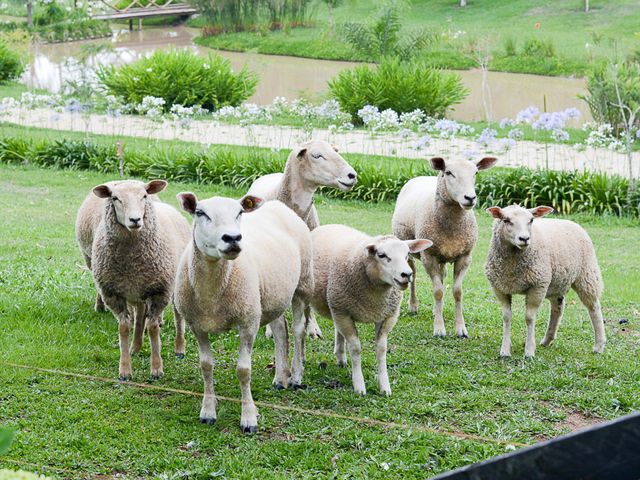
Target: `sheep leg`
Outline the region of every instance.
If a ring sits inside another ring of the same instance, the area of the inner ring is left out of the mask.
[[[186,348],[185,333],[185,322],[183,317],[177,310],[174,305],[173,312],[174,310],[174,318],[176,331],[175,346],[175,354],[176,358],[180,359],[184,359],[185,355]]]
[[[295,389],[304,388],[302,381],[304,370],[305,346],[305,339],[306,333],[305,331],[306,321],[304,313],[305,309],[305,303],[295,295],[292,301],[292,308],[293,316],[292,327],[294,339],[294,351],[292,363],[290,385]]]
[[[129,309],[125,298],[113,296],[114,297],[103,297],[108,308],[113,312],[119,323],[119,345],[120,349],[119,372],[119,379],[122,381],[127,381],[131,378],[132,372],[131,358],[129,348],[129,333],[131,325],[131,319]]]
[[[526,298],[526,306],[525,317],[526,327],[525,358],[531,358],[535,357],[536,342],[535,339],[535,324],[537,312],[545,297],[545,292],[540,290],[532,290],[527,293]]]
[[[253,344],[259,327],[259,318],[253,324],[254,328],[241,328],[239,332],[240,341],[239,354],[236,371],[237,376],[240,384],[242,405],[240,426],[243,433],[257,433],[257,417],[258,413],[252,397],[251,388],[251,356]]]
[[[410,254],[408,261],[408,263],[412,271],[412,276],[410,284],[410,288],[409,311],[413,314],[417,314],[419,304],[418,299],[416,293],[416,276],[417,272],[414,259]]]
[[[356,326],[352,319],[347,315],[337,314],[332,311],[334,322],[339,331],[346,341],[351,358],[352,368],[352,381],[354,390],[357,394],[366,395],[366,389],[362,372],[361,363],[361,344],[359,340]]]
[[[103,312],[106,310],[104,302],[102,297],[99,291],[97,291],[96,296],[95,304],[94,308],[96,312]],[[91,267],[92,263],[91,261],[91,257],[83,254],[83,256],[87,267],[91,272]]]
[[[387,354],[387,339],[389,333],[397,321],[397,317],[392,317],[385,321],[376,324],[376,353],[378,372],[378,378],[379,390],[382,395],[391,396],[391,389],[388,374],[386,358]]]
[[[273,384],[277,390],[281,390],[287,387],[291,373],[289,367],[289,344],[287,323],[283,315],[271,323],[275,348],[275,375]]]
[[[193,332],[197,340],[199,349],[199,357],[204,386],[204,392],[199,419],[201,423],[212,425],[215,423],[217,417],[216,412],[216,407],[217,403],[214,391],[212,372],[213,372],[213,361],[208,332],[197,331],[194,327]]]
[[[497,291],[494,292],[502,307],[503,329],[503,333],[502,344],[500,352],[500,357],[506,358],[511,356],[511,332],[512,310],[512,299],[511,295],[507,295]]]
[[[442,337],[446,336],[446,331],[443,314],[444,300],[444,291],[443,280],[446,273],[446,265],[438,263],[438,261],[427,255],[423,255],[424,266],[431,279],[434,298],[434,304],[433,309],[434,321],[433,334],[437,337]]]
[[[159,379],[164,375],[163,368],[163,363],[161,353],[161,343],[160,332],[162,323],[162,315],[167,303],[166,299],[162,295],[151,299],[148,309],[148,320],[147,329],[149,337],[151,349],[151,354],[150,363],[151,369],[150,373],[152,379]]]
[[[606,337],[603,317],[599,300],[597,299],[592,304],[587,306],[592,323],[595,336],[595,342],[593,350],[593,353],[602,353],[606,343]]]
[[[265,337],[268,338],[273,338],[273,334],[271,326],[271,324],[267,324],[265,330]]]
[[[550,312],[549,321],[546,333],[540,344],[545,347],[550,345],[555,340],[558,328],[562,318],[565,304],[563,295],[556,297],[549,298],[550,304]]]
[[[143,302],[134,306],[134,334],[132,343],[130,348],[130,352],[132,355],[138,353],[142,347],[144,335],[145,326],[146,306]]]
[[[463,295],[462,288],[462,282],[471,264],[472,256],[467,254],[466,256],[459,258],[454,264],[453,294],[455,302],[455,325],[457,336],[464,338],[468,338],[468,334],[463,316],[462,299]]]
[[[317,322],[314,312],[308,306],[305,308],[306,326],[306,333],[310,338],[315,339],[322,339],[322,332]]]
[[[334,327],[335,333],[335,338],[334,353],[336,357],[337,365],[340,367],[346,367],[347,362],[345,348],[345,339],[343,335],[339,331],[337,327]]]

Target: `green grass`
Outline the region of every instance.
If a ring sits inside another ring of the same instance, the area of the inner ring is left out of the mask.
[[[239,404],[221,401],[216,426],[198,424],[199,397],[7,367],[8,362],[111,378],[117,377],[117,327],[112,315],[93,312],[94,288],[89,274],[78,266],[82,260],[74,240],[74,213],[90,188],[111,178],[92,172],[1,165],[0,170],[0,286],[0,420],[18,431],[10,452],[0,458],[0,466],[24,468],[66,478],[92,478],[119,474],[126,478],[209,478],[214,474],[230,478],[378,478],[399,477],[422,478],[504,452],[505,446],[421,431],[424,426],[530,444],[568,431],[567,415],[612,419],[640,407],[638,359],[640,250],[628,247],[640,243],[639,224],[628,219],[588,217],[574,218],[584,224],[594,240],[607,286],[603,304],[609,342],[603,356],[590,354],[593,338],[587,313],[572,292],[556,344],[549,349],[539,348],[536,360],[523,361],[524,322],[520,300],[514,318],[514,358],[506,361],[498,360],[501,332],[500,310],[481,271],[490,233],[490,218],[478,211],[480,238],[465,285],[467,323],[471,336],[470,340],[432,338],[429,286],[423,271],[418,274],[421,309],[417,318],[403,313],[390,338],[389,362],[393,396],[387,399],[375,394],[373,329],[362,327],[364,375],[370,394],[360,399],[351,390],[349,369],[338,369],[333,361],[330,320],[319,319],[326,339],[308,342],[306,376],[307,390],[277,392],[271,387],[273,344],[260,333],[253,355],[253,394],[257,401],[415,425],[413,429],[372,427],[361,423],[260,407],[260,434],[249,438],[238,431]],[[345,223],[374,234],[389,232],[392,204],[371,205],[318,198],[317,203],[322,223]],[[163,339],[166,377],[155,385],[202,392],[195,341],[189,333],[186,360],[178,361],[172,357],[172,317],[167,311]],[[216,390],[221,396],[240,397],[235,371],[237,336],[231,332],[214,339]],[[217,194],[240,196],[241,192],[204,185],[172,184],[162,197],[175,206],[175,192],[194,189],[201,197]],[[146,341],[142,354],[134,359],[134,381],[147,382],[149,347]],[[449,291],[445,310],[448,329],[452,329],[453,304]],[[538,338],[543,336],[547,306],[539,313]],[[343,385],[336,389],[326,387],[338,381]],[[628,318],[624,331],[617,321]]]
[[[554,75],[583,75],[588,67],[591,56],[626,54],[640,46],[636,33],[640,17],[635,0],[621,0],[614,2],[606,0],[591,0],[591,12],[583,13],[584,2],[580,0],[543,0],[536,2],[525,0],[497,0],[493,1],[471,0],[466,8],[459,8],[453,0],[414,0],[401,12],[405,31],[421,28],[435,32],[467,32],[453,42],[461,47],[469,39],[488,38],[494,59],[490,68],[494,70]],[[241,51],[250,50],[266,53],[341,60],[368,60],[337,38],[333,38],[328,29],[328,12],[324,5],[318,8],[314,27],[294,29],[289,35],[278,31],[264,36],[252,33],[226,34],[199,40],[199,42],[210,47]],[[508,39],[516,39],[519,51],[525,40],[534,38],[552,41],[558,56],[552,61],[528,57],[504,57],[503,43]],[[376,12],[378,3],[372,0],[345,1],[335,12],[336,23],[351,21],[363,21]],[[445,68],[471,68],[468,59],[459,52],[463,49],[436,49],[428,54],[436,65]],[[590,52],[585,46],[588,42],[591,47]]]

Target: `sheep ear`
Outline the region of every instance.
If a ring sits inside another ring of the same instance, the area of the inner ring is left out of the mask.
[[[490,168],[493,167],[498,160],[496,157],[485,157],[476,163],[476,167],[480,170],[485,170]]]
[[[369,255],[375,255],[377,251],[377,248],[375,244],[368,244],[365,248]]]
[[[265,201],[261,198],[250,195],[246,195],[239,201],[245,213],[251,212],[259,208]]]
[[[405,242],[409,248],[409,253],[418,253],[425,250],[433,245],[433,241],[426,239],[418,239],[414,240],[409,240]]]
[[[435,157],[431,158],[431,164],[434,170],[440,171],[444,171],[445,169],[445,161],[443,158],[439,157]]]
[[[166,188],[167,184],[168,183],[164,180],[153,180],[151,181],[145,185],[145,190],[146,190],[148,194],[155,194],[160,192]]]
[[[502,211],[500,207],[495,206],[486,209],[487,213],[489,213],[493,218],[497,219],[501,219],[503,218]]]
[[[191,215],[195,214],[197,202],[197,198],[195,194],[190,192],[182,192],[178,194],[177,193],[176,197],[180,203],[182,209]]]
[[[112,193],[110,187],[105,184],[101,185],[100,185],[93,188],[93,192],[97,197],[102,198],[110,198]]]
[[[551,207],[545,206],[540,206],[535,208],[529,209],[530,213],[536,218],[545,216],[553,212],[555,210]]]

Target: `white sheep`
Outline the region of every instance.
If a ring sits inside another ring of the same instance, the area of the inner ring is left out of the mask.
[[[394,234],[401,239],[428,238],[433,241],[433,246],[421,254],[421,260],[427,273],[431,277],[434,299],[434,336],[446,336],[443,312],[444,300],[443,281],[446,275],[446,263],[454,263],[453,294],[455,301],[455,327],[457,335],[461,337],[468,337],[462,309],[462,283],[472,260],[472,251],[477,241],[478,229],[473,209],[476,204],[475,178],[478,171],[490,168],[496,163],[497,159],[493,157],[486,157],[475,163],[465,160],[447,160],[438,157],[430,159],[433,168],[439,172],[437,177],[422,176],[414,178],[405,184],[398,197],[392,220]],[[413,258],[410,262],[414,274],[411,284],[411,293],[409,307],[411,312],[417,312],[418,302],[415,289],[416,271]]]
[[[551,306],[548,329],[540,345],[549,346],[555,338],[565,305],[564,297],[571,288],[576,291],[581,301],[588,308],[595,336],[594,353],[602,353],[606,340],[600,300],[604,288],[600,270],[592,242],[586,231],[577,224],[568,220],[548,219],[537,219],[553,211],[551,207],[542,206],[530,209],[513,205],[505,208],[492,207],[487,210],[495,219],[490,247],[485,267],[485,273],[502,308],[503,320],[503,336],[500,355],[508,358],[511,354],[511,343],[510,336],[512,295],[523,294],[526,298],[526,311],[525,316],[527,331],[525,347],[525,357],[535,357],[535,323],[537,311],[546,297]]]
[[[174,299],[176,321],[180,323],[188,322],[198,342],[204,390],[200,421],[212,425],[216,419],[216,401],[212,377],[213,361],[208,335],[237,328],[240,341],[237,374],[240,383],[242,402],[241,427],[243,432],[252,433],[257,431],[257,410],[253,401],[250,387],[251,373],[251,352],[259,326],[272,323],[276,352],[276,369],[274,383],[277,388],[300,385],[302,374],[302,353],[304,346],[304,308],[313,290],[312,246],[310,233],[306,225],[294,212],[279,201],[270,201],[253,213],[263,200],[248,194],[239,201],[218,197],[199,201],[192,192],[178,194],[182,208],[193,215],[193,240],[183,253],[177,275]],[[295,348],[291,373],[288,367],[288,335],[283,313],[292,304]]]
[[[373,237],[343,225],[326,225],[312,231],[314,254],[314,292],[311,302],[312,308],[318,313],[333,319],[335,327],[335,355],[340,366],[346,366],[345,339],[348,346],[352,363],[352,379],[355,392],[364,395],[366,391],[361,366],[361,347],[355,323],[374,323],[376,334],[376,351],[378,370],[378,381],[380,392],[388,397],[391,393],[386,364],[387,338],[398,318],[402,296],[401,290],[406,289],[412,277],[412,271],[408,262],[409,254],[421,252],[431,246],[432,241],[424,239],[402,241],[391,235]]]
[[[189,227],[187,221],[172,207],[159,201],[153,201],[150,196],[164,189],[168,183],[162,180],[154,180],[146,184],[136,180],[128,180],[97,185],[89,195],[101,199],[103,211],[99,222],[93,233],[90,266],[98,293],[119,322],[119,336],[120,352],[119,373],[121,380],[127,380],[132,376],[131,354],[139,351],[146,322],[151,345],[151,378],[160,378],[163,374],[160,334],[163,311],[171,299],[178,260],[189,238]],[[176,332],[176,356],[184,356],[184,330]],[[128,342],[132,314],[137,321],[131,351]],[[86,231],[78,236],[86,239]],[[90,216],[91,221],[95,223],[95,217]]]
[[[268,200],[275,199],[282,202],[297,213],[305,222],[311,231],[319,225],[318,215],[314,205],[314,194],[319,187],[326,186],[337,188],[343,191],[348,191],[356,184],[357,178],[356,172],[337,151],[335,147],[325,141],[314,140],[302,144],[290,153],[285,166],[284,173],[277,173],[266,175],[257,179],[250,187],[248,194]],[[322,333],[318,324],[311,312],[307,311],[307,334],[312,338],[322,338]],[[267,336],[270,336],[269,326],[267,326]]]

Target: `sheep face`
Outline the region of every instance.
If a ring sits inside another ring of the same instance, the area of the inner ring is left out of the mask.
[[[405,290],[409,285],[412,278],[412,270],[408,262],[410,253],[417,253],[429,248],[432,244],[431,240],[421,239],[402,241],[394,237],[383,237],[377,239],[372,243],[367,245],[366,249],[370,262],[367,268],[370,276],[385,284],[397,287],[401,290]]]
[[[150,199],[147,196],[161,192],[166,187],[167,182],[163,180],[153,180],[146,184],[142,182],[133,180],[118,182],[114,182],[97,186],[93,190],[95,195],[108,201],[110,206],[114,210],[117,222],[128,230],[133,232],[142,230],[144,226],[145,216]]]
[[[494,157],[486,157],[475,163],[465,160],[445,160],[439,157],[431,158],[432,167],[439,172],[444,179],[446,193],[451,199],[459,204],[462,209],[469,210],[475,207],[477,200],[475,185],[476,174],[480,170],[491,168],[498,160]]]
[[[517,205],[513,205],[502,209],[499,207],[491,207],[487,209],[488,213],[498,220],[493,229],[497,229],[502,241],[509,243],[519,249],[525,249],[532,243],[532,227],[534,219],[540,217],[547,215],[554,210],[550,207],[542,206],[530,209],[526,209]]]
[[[193,236],[197,249],[207,258],[213,260],[224,259],[233,260],[240,255],[242,248],[241,219],[243,213],[247,213],[256,209],[263,203],[262,199],[249,195],[245,196],[239,201],[228,198],[216,197],[205,200],[199,201],[194,193],[186,192],[176,195],[183,209],[194,216]]]
[[[315,140],[304,144],[298,149],[297,158],[300,163],[302,173],[305,181],[314,186],[329,186],[345,191],[351,190],[357,181],[357,175],[355,171],[337,151],[337,149],[325,141],[319,141]]]

